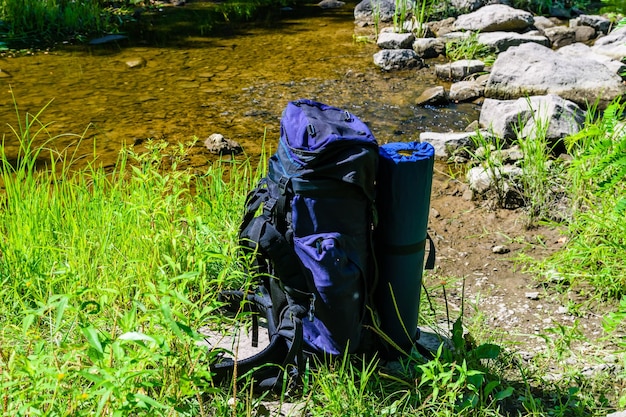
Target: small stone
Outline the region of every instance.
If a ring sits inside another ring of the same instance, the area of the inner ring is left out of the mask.
[[[235,141],[226,138],[220,134],[216,133],[209,136],[204,142],[205,147],[212,153],[221,155],[224,154],[240,154],[243,150],[240,144]]]
[[[320,8],[325,9],[331,9],[340,8],[344,6],[345,6],[345,2],[337,0],[322,0],[317,4]]]
[[[568,308],[564,306],[561,306],[557,308],[556,313],[559,314],[567,314],[568,312]]]
[[[144,58],[140,57],[135,57],[137,58],[133,58],[126,60],[126,64],[128,68],[133,69],[142,68],[146,66],[147,62]]]
[[[533,300],[538,300],[539,298],[539,292],[526,292],[525,295],[526,298]]]
[[[493,247],[492,248],[492,252],[496,254],[505,254],[510,252],[510,249],[504,245],[497,245]]]
[[[422,92],[422,94],[415,100],[415,104],[419,106],[432,105],[446,105],[449,101],[448,96],[443,86],[436,86],[434,87],[428,88]]]

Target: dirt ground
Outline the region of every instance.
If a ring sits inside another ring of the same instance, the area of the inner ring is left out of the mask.
[[[461,177],[454,179],[438,164],[435,169],[429,223],[430,234],[436,244],[437,258],[435,270],[425,273],[424,284],[432,292],[431,297],[443,302],[442,284],[445,283],[451,321],[457,318],[462,307],[463,291],[465,316],[478,318],[482,324],[475,327],[490,334],[477,335],[482,339],[494,336],[504,346],[510,346],[514,350],[533,354],[546,349],[545,335],[555,336],[554,329],[576,324],[586,349],[599,349],[598,345],[592,342],[602,336],[601,313],[594,312],[584,298],[557,290],[558,284],[545,279],[539,280],[524,271],[526,265],[521,258],[525,256],[541,260],[566,244],[566,237],[557,227],[547,226],[527,227],[523,210],[494,209],[487,201],[472,201],[471,193]],[[422,316],[430,319],[429,312],[422,309]],[[434,317],[440,323],[446,317]]]

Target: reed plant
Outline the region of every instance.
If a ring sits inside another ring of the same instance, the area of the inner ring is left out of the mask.
[[[491,133],[484,133],[480,131],[476,131],[472,136],[473,148],[477,151],[469,151],[473,158],[479,162],[482,169],[487,175],[490,181],[491,186],[489,191],[493,196],[495,203],[498,207],[504,207],[506,204],[507,193],[510,188],[510,184],[506,177],[504,170],[504,164],[502,151],[506,145],[506,141],[498,136]]]
[[[516,127],[516,138],[515,142],[519,147],[523,157],[519,163],[521,170],[519,185],[520,191],[526,210],[526,217],[527,227],[531,227],[542,221],[548,221],[553,219],[564,220],[570,215],[557,207],[566,199],[564,171],[563,161],[554,158],[554,149],[562,143],[548,141],[549,120],[541,115],[543,109],[533,109],[529,98],[526,103],[531,111],[532,121],[520,119]]]
[[[550,271],[555,271],[565,281],[573,285],[591,284],[596,293],[604,297],[620,297],[626,294],[626,273],[621,255],[626,251],[626,223],[624,215],[626,211],[626,141],[626,129],[624,129],[624,104],[612,103],[597,119],[590,115],[583,130],[577,134],[567,138],[568,149],[573,158],[566,175],[569,182],[570,199],[573,216],[568,225],[570,240],[565,250],[559,252],[546,262],[545,267]]]
[[[2,329],[0,333],[0,401],[4,415],[207,415],[215,406],[200,394],[214,392],[207,366],[211,357],[198,330],[208,323],[219,323],[217,293],[226,285],[237,285],[246,279],[239,271],[236,251],[236,229],[250,172],[248,165],[231,162],[210,166],[204,175],[193,175],[177,166],[185,147],[177,147],[166,157],[158,143],[149,143],[150,153],[137,154],[131,149],[121,150],[116,167],[110,171],[98,166],[97,159],[78,171],[69,169],[71,156],[59,153],[33,143],[47,132],[37,115],[26,115],[14,129],[18,136],[2,140],[21,140],[22,150],[16,159],[2,154],[0,164],[3,191],[0,202],[0,268]]]
[[[5,39],[7,44],[24,45],[35,44],[44,45],[60,40],[76,39],[80,40],[90,35],[118,30],[114,14],[119,12],[105,8],[99,0],[74,1],[58,0],[0,0],[0,20],[4,22],[1,35]]]
[[[395,0],[395,4],[394,13],[392,17],[393,23],[394,32],[399,33],[403,33],[407,31],[405,23],[409,21],[413,14],[413,10],[415,6],[413,0]]]

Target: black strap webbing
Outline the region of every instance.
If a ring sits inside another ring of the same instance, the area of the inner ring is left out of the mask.
[[[393,245],[389,244],[379,245],[375,249],[380,253],[390,255],[398,255],[400,256],[413,254],[425,250],[426,242],[429,241],[429,247],[428,256],[426,260],[424,268],[429,270],[434,268],[436,251],[433,239],[432,239],[428,233],[426,239],[416,243],[405,245]]]

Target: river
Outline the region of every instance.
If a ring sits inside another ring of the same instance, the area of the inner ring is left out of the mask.
[[[237,25],[228,33],[206,35],[200,30],[184,31],[178,22],[168,26],[167,10],[142,23],[152,36],[101,45],[60,47],[48,52],[38,52],[25,56],[0,58],[0,131],[8,159],[16,159],[20,143],[12,129],[19,131],[18,112],[23,123],[39,113],[38,121],[47,127],[34,140],[35,145],[69,152],[75,162],[90,161],[95,156],[104,166],[113,166],[123,145],[144,146],[147,139],[164,140],[172,144],[189,142],[195,137],[202,141],[212,133],[219,133],[240,143],[249,156],[259,155],[262,142],[272,146],[278,139],[280,115],[287,102],[299,98],[309,98],[347,109],[367,122],[380,142],[418,140],[420,132],[461,130],[478,116],[479,108],[470,104],[422,108],[411,103],[427,87],[443,84],[435,78],[432,69],[383,72],[373,64],[372,55],[378,50],[375,44],[355,41],[354,34],[363,30],[354,26],[353,3],[338,9],[324,10],[313,4],[296,11],[285,11],[280,18],[267,23]],[[194,149],[192,165],[202,167],[214,158],[197,145]],[[185,13],[202,13],[202,2],[184,5]],[[146,62],[136,68],[129,68],[130,61]]]

